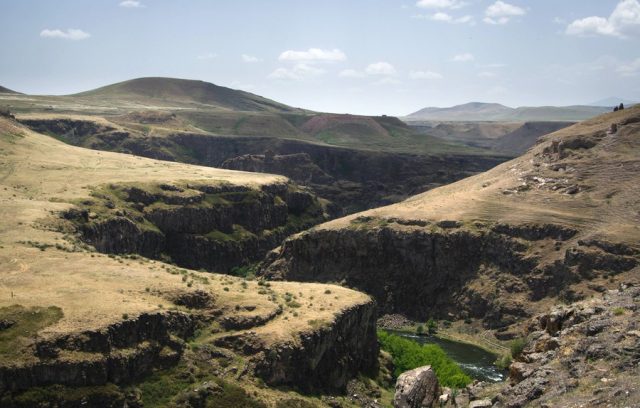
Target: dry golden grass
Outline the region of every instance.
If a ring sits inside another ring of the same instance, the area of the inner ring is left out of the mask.
[[[270,293],[276,297],[270,301],[268,295],[260,294],[257,282],[243,282],[241,278],[190,271],[176,272],[176,268],[156,261],[106,256],[79,248],[62,233],[49,228],[59,217],[58,213],[70,207],[73,200],[89,197],[90,187],[107,183],[134,182],[172,182],[186,180],[210,183],[230,183],[256,187],[264,184],[286,182],[285,177],[232,171],[151,160],[128,155],[90,150],[69,146],[4,119],[0,119],[0,307],[18,304],[25,306],[57,306],[63,309],[64,317],[38,334],[44,337],[83,330],[95,329],[140,313],[174,308],[168,295],[177,291],[203,290],[212,293],[217,299],[216,305],[231,314],[270,314],[279,303],[283,305],[285,312],[258,330],[270,341],[290,339],[298,333],[312,328],[311,320],[331,321],[342,308],[369,301],[367,296],[347,289],[325,285],[288,283],[271,283]],[[295,308],[296,318],[284,299],[287,291],[295,295],[303,306]],[[248,312],[242,307],[249,305],[256,308]],[[331,295],[323,294],[329,288]]]
[[[421,219],[433,221],[448,220],[491,222],[505,222],[514,224],[533,223],[550,223],[564,225],[580,229],[584,235],[596,236],[637,244],[640,240],[640,218],[638,212],[640,205],[640,122],[632,123],[621,127],[617,134],[604,136],[592,149],[573,149],[568,157],[562,159],[544,158],[543,151],[554,140],[565,141],[580,136],[589,136],[597,132],[606,132],[611,123],[618,123],[632,117],[640,117],[640,105],[620,112],[606,114],[545,136],[523,156],[502,164],[491,170],[476,176],[414,196],[403,202],[353,215],[324,224],[316,228],[345,228],[358,216],[389,218]],[[579,185],[581,191],[577,194],[568,194],[561,190],[554,191],[550,189],[549,179],[555,179],[564,185]],[[564,163],[568,171],[552,171],[551,164]],[[529,185],[527,191],[513,192],[525,183]]]

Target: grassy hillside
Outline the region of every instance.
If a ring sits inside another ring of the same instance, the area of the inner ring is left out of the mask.
[[[15,94],[19,94],[19,92],[17,92],[2,86],[0,86],[0,93]]]
[[[511,108],[500,104],[472,102],[467,104],[444,108],[424,108],[403,118],[406,122],[425,121],[436,121],[440,122],[455,121],[474,121],[485,122],[489,121],[512,122],[537,121],[578,121],[588,119],[610,111],[610,107],[594,106],[552,106]]]
[[[134,79],[110,85],[93,90],[73,95],[77,97],[104,98],[115,100],[127,100],[139,102],[152,102],[172,105],[177,103],[191,105],[205,105],[209,108],[238,111],[279,112],[293,112],[301,110],[247,92],[219,86],[204,81],[154,77]]]
[[[0,100],[0,106],[20,115],[67,118],[79,115],[97,117],[98,121],[105,119],[127,129],[133,134],[137,132],[160,137],[179,131],[238,137],[253,136],[300,140],[311,143],[377,151],[399,152],[423,154],[492,154],[478,148],[419,134],[394,117],[372,117],[352,115],[325,114],[295,108],[249,93],[218,86],[207,82],[167,78],[140,78],[111,85],[74,95],[56,96],[5,94]]]
[[[437,220],[451,219],[511,222],[559,222],[569,226],[585,228],[593,234],[601,234],[631,241],[640,238],[640,231],[635,223],[630,221],[637,218],[639,184],[634,182],[640,176],[637,164],[640,153],[638,122],[640,115],[640,107],[634,107],[618,112],[602,115],[544,136],[538,145],[526,154],[482,174],[416,196],[404,202],[332,222],[325,226],[347,225],[351,219],[360,216],[405,216],[415,218]],[[566,146],[565,156],[550,161],[550,145],[553,140],[563,141]],[[611,123],[626,123],[617,135],[608,135],[606,131]],[[569,194],[565,192],[570,186],[578,186],[578,193]],[[560,160],[559,166],[535,164],[544,162],[552,163]],[[630,222],[622,223],[623,218]]]

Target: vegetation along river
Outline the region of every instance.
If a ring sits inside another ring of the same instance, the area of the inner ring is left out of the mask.
[[[506,372],[494,365],[497,356],[483,349],[476,346],[464,343],[438,338],[434,336],[417,335],[401,332],[390,331],[390,332],[402,337],[418,342],[420,344],[435,344],[439,346],[471,377],[480,381],[495,382],[503,381],[506,376]]]

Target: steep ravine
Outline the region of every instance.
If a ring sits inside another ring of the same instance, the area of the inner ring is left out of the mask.
[[[457,154],[458,153],[425,155],[350,149],[282,138],[249,136],[223,136],[192,133],[172,133],[160,136],[142,133],[132,129],[125,130],[97,122],[59,118],[61,119],[21,119],[22,123],[34,130],[51,135],[67,143],[93,149],[129,153],[145,157],[239,170],[271,173],[287,176],[297,183],[311,187],[317,195],[333,202],[345,213],[351,213],[400,201],[410,196],[487,170],[505,161],[509,157]]]
[[[169,260],[183,267],[220,272],[229,272],[234,268],[245,267],[262,259],[266,252],[279,245],[286,236],[317,224],[327,218],[326,206],[313,195],[291,184],[284,183],[268,185],[258,188],[227,185],[178,183],[157,185],[129,184],[103,186],[95,190],[92,199],[78,202],[77,207],[65,213],[64,217],[72,221],[82,240],[95,247],[98,251],[113,254],[137,254],[154,259]]]
[[[276,307],[276,313],[265,314],[254,306],[236,307],[228,311],[228,305],[219,305],[215,296],[206,291],[187,291],[169,295],[181,310],[146,313],[103,328],[51,337],[36,342],[30,347],[31,357],[18,364],[1,364],[0,369],[0,405],[10,407],[28,407],[48,401],[63,407],[90,405],[108,407],[141,406],[148,397],[146,383],[159,377],[174,378],[182,384],[170,395],[173,401],[190,400],[190,406],[195,406],[226,392],[217,388],[216,383],[232,382],[241,388],[252,387],[257,377],[270,387],[287,387],[304,394],[343,393],[348,381],[360,374],[374,374],[377,370],[376,312],[374,302],[369,299],[354,301],[352,305],[336,312],[332,320],[324,320],[316,326],[300,332],[292,330],[287,340],[273,340],[270,325],[286,313],[287,305]],[[272,296],[279,297],[279,292],[270,291]],[[184,374],[190,376],[185,384]]]
[[[587,295],[575,291],[571,286],[589,279],[603,279],[629,270],[638,264],[638,250],[622,245],[624,250],[615,250],[618,246],[596,241],[582,241],[576,237],[577,231],[556,225],[531,225],[513,226],[480,223],[465,225],[451,220],[434,224],[428,222],[360,217],[352,220],[351,227],[339,229],[318,228],[297,235],[285,241],[282,247],[269,254],[259,273],[269,278],[302,281],[337,282],[363,291],[375,297],[381,313],[400,313],[422,321],[430,317],[447,320],[480,318],[487,328],[503,330],[531,314],[531,303],[550,297],[573,301]],[[545,251],[555,253],[553,259],[542,259],[538,254]],[[505,339],[514,333],[503,333]]]

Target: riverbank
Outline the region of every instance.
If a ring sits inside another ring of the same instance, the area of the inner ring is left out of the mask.
[[[510,342],[496,339],[490,330],[486,330],[481,326],[480,322],[472,321],[468,323],[461,321],[454,322],[432,321],[435,326],[435,331],[429,332],[429,322],[419,322],[411,320],[401,315],[384,315],[378,321],[378,329],[389,330],[396,332],[417,335],[430,335],[443,340],[453,341],[466,344],[480,348],[494,355],[498,358],[510,353]]]

